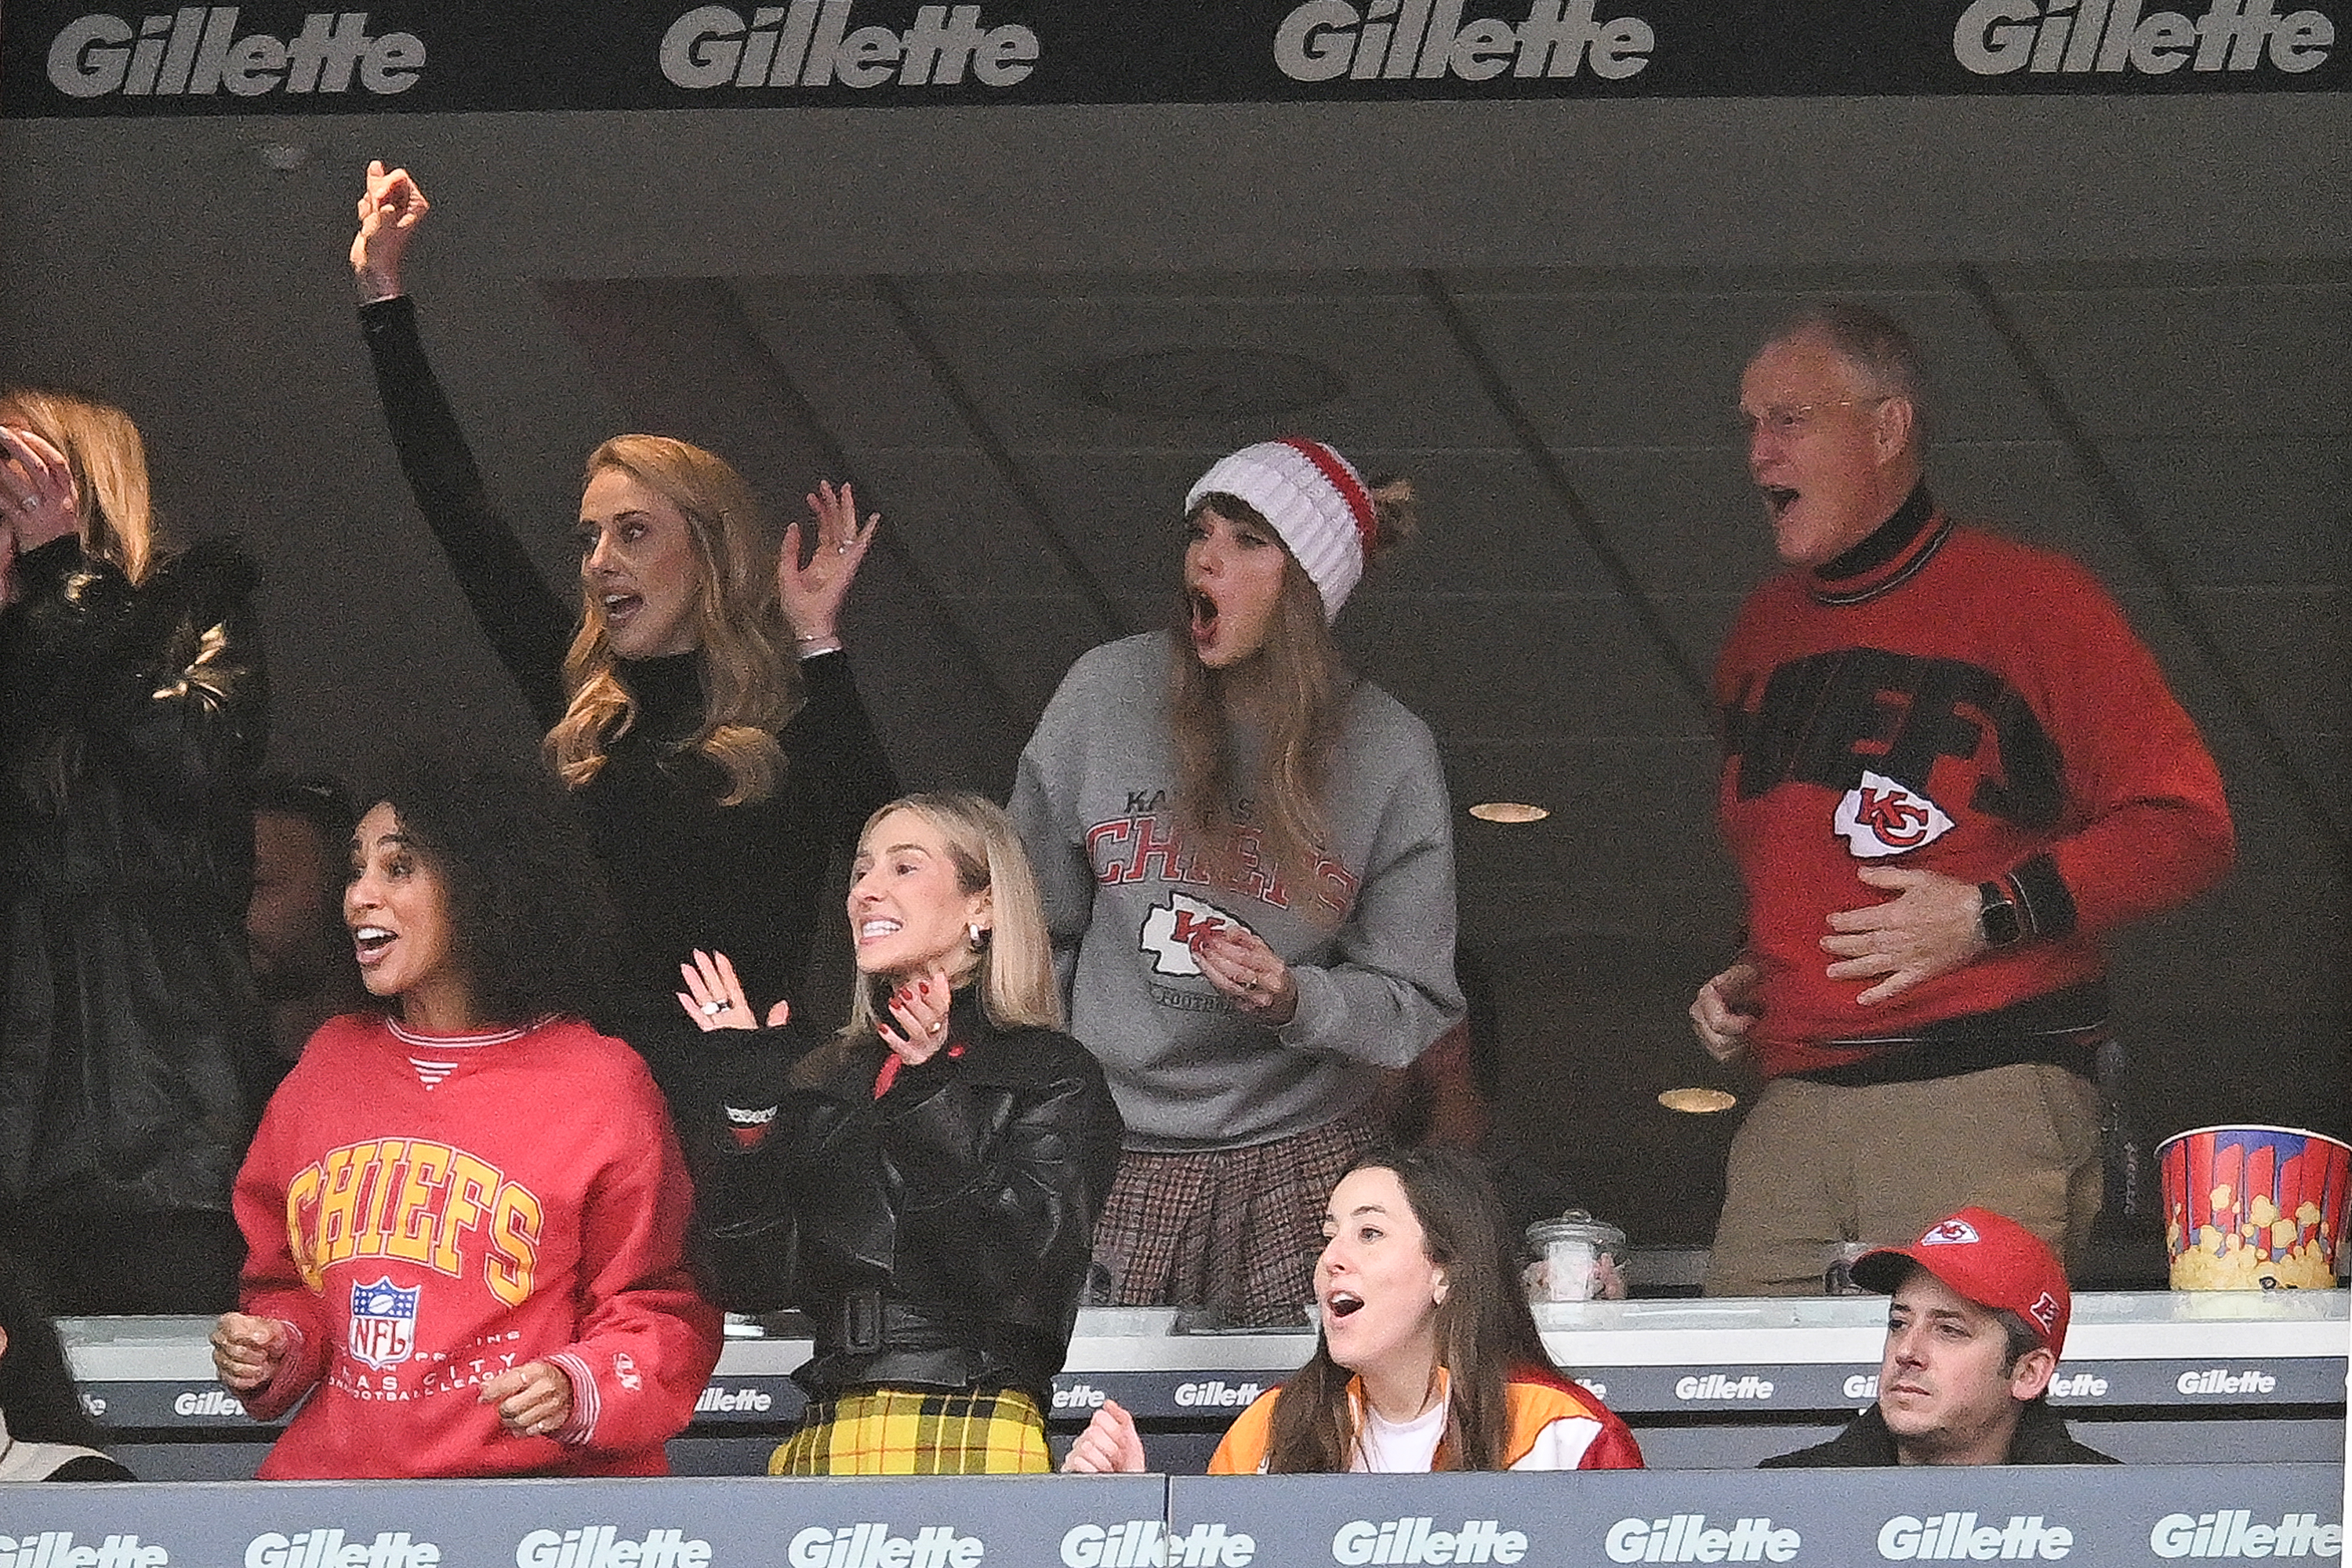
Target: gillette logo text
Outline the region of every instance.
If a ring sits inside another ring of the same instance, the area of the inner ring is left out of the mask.
[[[959,1534],[951,1526],[939,1525],[918,1528],[911,1536],[893,1535],[886,1523],[872,1521],[835,1528],[811,1526],[791,1537],[786,1560],[792,1568],[975,1568],[982,1560],[986,1546],[979,1537]]]
[[[1061,1541],[1061,1562],[1068,1568],[1247,1568],[1255,1560],[1256,1543],[1250,1534],[1229,1531],[1224,1523],[1195,1523],[1188,1532],[1174,1533],[1159,1519],[1139,1519],[1107,1528],[1088,1523],[1073,1527]]]
[[[236,6],[187,6],[173,14],[146,16],[136,25],[111,14],[88,14],[66,25],[52,41],[46,59],[48,80],[69,98],[88,99],[118,93],[126,97],[293,94],[341,94],[356,84],[367,93],[384,97],[406,91],[419,80],[427,58],[425,42],[415,34],[398,30],[371,37],[367,12],[310,13],[293,37],[236,32],[240,10]]]
[[[850,27],[853,0],[791,0],[790,5],[760,6],[749,17],[724,5],[705,5],[683,15],[666,31],[658,53],[663,77],[677,88],[848,88],[952,86],[970,79],[986,88],[1009,87],[1028,79],[1040,57],[1040,38],[1031,27],[1017,24],[983,26],[978,4],[921,5],[903,32],[881,24]]]
[[[1954,57],[1962,67],[1979,77],[2018,72],[2076,74],[2102,73],[2167,74],[2185,67],[2194,72],[2253,72],[2264,65],[2285,75],[2305,73],[2326,63],[2336,37],[2329,16],[2314,8],[2275,14],[2273,0],[2212,0],[2200,17],[2170,10],[2142,11],[2143,0],[1977,0],[1961,13],[1953,32]]]
[[[341,1529],[303,1531],[291,1536],[274,1532],[262,1534],[249,1542],[243,1560],[247,1568],[436,1568],[441,1562],[440,1548],[435,1542],[414,1541],[407,1531],[380,1531],[366,1542],[349,1540]]]
[[[2042,1516],[2011,1516],[2003,1527],[1979,1523],[1975,1511],[1962,1511],[1921,1518],[1901,1514],[1884,1522],[1877,1538],[1879,1556],[1887,1561],[1922,1561],[2059,1560],[2070,1554],[2074,1534],[2069,1527],[2046,1525]]]
[[[1379,1522],[1359,1520],[1341,1526],[1331,1542],[1331,1560],[1345,1568],[1376,1564],[1516,1564],[1524,1560],[1529,1539],[1524,1531],[1504,1529],[1496,1520],[1471,1520],[1453,1531],[1435,1530],[1433,1519],[1423,1515]]]
[[[1657,41],[1650,23],[1633,15],[1597,21],[1592,0],[1533,0],[1522,23],[1483,17],[1463,23],[1464,0],[1370,0],[1361,8],[1347,0],[1308,0],[1286,16],[1273,37],[1274,62],[1293,81],[1456,79],[1478,83],[1500,77],[1567,79],[1586,71],[1607,81],[1629,79],[1646,68]]]
[[[109,1534],[99,1546],[74,1546],[72,1531],[44,1531],[17,1537],[0,1535],[0,1564],[7,1568],[165,1568],[171,1559],[163,1546],[142,1544],[137,1535]]]
[[[2251,1510],[2224,1510],[2194,1516],[2185,1513],[2168,1514],[2158,1521],[2150,1532],[2149,1550],[2162,1559],[2281,1558],[2310,1556],[2339,1557],[2342,1551],[2343,1530],[2339,1524],[2323,1523],[2316,1513],[2287,1513],[2274,1524],[2255,1524]]]
[[[1793,1561],[1801,1543],[1801,1532],[1793,1529],[1775,1526],[1769,1517],[1741,1518],[1728,1528],[1710,1527],[1703,1514],[1676,1514],[1664,1520],[1621,1519],[1610,1529],[1604,1542],[1608,1557],[1615,1563],[1785,1563]]]

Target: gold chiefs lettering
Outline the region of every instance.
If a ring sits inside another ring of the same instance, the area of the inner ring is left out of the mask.
[[[484,1280],[497,1299],[514,1306],[530,1297],[544,1217],[541,1200],[489,1163],[443,1143],[424,1140],[386,1139],[341,1146],[298,1173],[287,1190],[287,1220],[298,1264],[311,1289],[322,1289],[324,1269],[353,1258],[389,1258],[415,1263],[455,1279],[465,1265],[459,1238],[470,1233],[487,1235]]]

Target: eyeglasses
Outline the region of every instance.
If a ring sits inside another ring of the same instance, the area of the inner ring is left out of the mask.
[[[1805,432],[1818,414],[1830,409],[1853,406],[1874,407],[1891,399],[1886,396],[1865,398],[1847,398],[1790,405],[1771,405],[1756,414],[1743,408],[1735,411],[1732,416],[1735,430],[1750,442],[1760,433],[1767,433],[1779,439],[1791,439]]]

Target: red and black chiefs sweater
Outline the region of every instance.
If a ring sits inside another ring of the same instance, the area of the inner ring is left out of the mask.
[[[1760,587],[1745,605],[1717,664],[1714,695],[1725,748],[1718,802],[1721,828],[1748,891],[1748,954],[1764,972],[1750,1052],[1767,1078],[1870,1059],[1872,1037],[1902,1039],[1930,1025],[1992,1011],[2100,978],[2102,933],[2178,904],[2218,880],[2231,864],[2234,841],[2220,775],[2195,728],[2114,603],[2083,567],[2063,558],[1955,524],[1937,514],[1895,555],[1852,577],[1790,572]],[[1928,869],[1973,883],[2006,878],[2027,922],[2028,939],[1865,1009],[1855,998],[1875,982],[1827,978],[1829,915],[1890,899],[1855,875],[1868,866]]]

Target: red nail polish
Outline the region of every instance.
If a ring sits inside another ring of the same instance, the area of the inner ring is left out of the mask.
[[[929,993],[929,988],[927,982],[919,984],[919,990],[921,994],[928,996]]]

